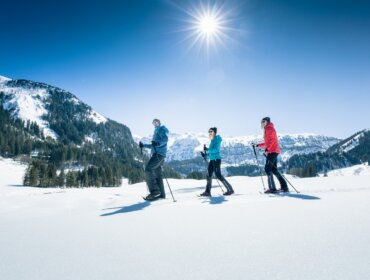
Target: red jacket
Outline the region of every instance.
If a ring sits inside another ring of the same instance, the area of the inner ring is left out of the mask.
[[[264,143],[258,144],[258,147],[265,148],[267,149],[267,154],[272,153],[276,153],[280,154],[280,149],[278,140],[275,128],[274,127],[273,122],[272,124],[271,122],[267,124],[265,128]]]

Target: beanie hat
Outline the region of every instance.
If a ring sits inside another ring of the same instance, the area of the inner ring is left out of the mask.
[[[212,130],[216,135],[217,133],[217,128],[216,127],[212,127],[208,130]]]

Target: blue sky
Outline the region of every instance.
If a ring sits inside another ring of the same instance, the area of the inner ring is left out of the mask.
[[[129,126],[134,133],[145,135],[152,132],[151,120],[158,117],[172,132],[207,132],[209,127],[218,126],[221,135],[242,135],[260,133],[259,122],[262,117],[270,116],[280,132],[290,133],[311,132],[341,137],[345,137],[359,130],[369,127],[370,77],[370,1],[312,0],[186,1],[153,0],[129,1],[14,1],[2,2],[0,49],[0,75],[45,82],[69,90],[102,114]],[[207,54],[204,46],[200,45],[190,48],[192,40],[185,40],[191,33],[179,30],[189,27],[190,15],[185,11],[196,10],[204,3],[223,7],[229,40],[212,46],[213,51]]]

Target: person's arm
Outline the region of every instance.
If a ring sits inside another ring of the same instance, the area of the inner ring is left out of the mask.
[[[266,146],[265,142],[261,143],[255,145],[259,148],[262,148],[266,147]]]
[[[156,139],[154,140],[157,144],[157,147],[161,147],[166,145],[168,141],[168,131],[165,129],[161,129],[160,131],[159,129]]]

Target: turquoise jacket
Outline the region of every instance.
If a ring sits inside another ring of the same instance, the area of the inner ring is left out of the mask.
[[[221,136],[217,135],[216,135],[209,145],[209,150],[208,148],[207,155],[208,155],[210,160],[212,160],[221,159],[220,150],[222,140]]]

